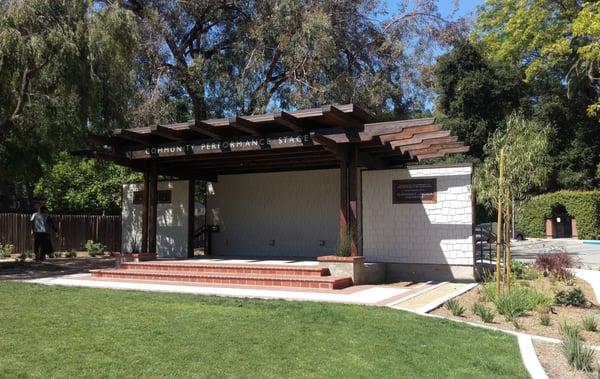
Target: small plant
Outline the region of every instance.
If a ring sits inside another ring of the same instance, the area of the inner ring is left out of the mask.
[[[92,241],[93,240],[88,240],[85,245],[85,247],[87,251],[89,256],[94,257],[100,255],[104,255],[105,250],[106,246],[101,243]]]
[[[561,334],[562,334],[565,339],[569,338],[580,339],[580,331],[579,327],[575,325],[571,325],[565,322],[561,322],[559,329]]]
[[[570,366],[578,370],[585,371],[592,371],[592,364],[594,360],[595,352],[594,350],[585,346],[579,336],[571,335],[566,335],[562,344],[563,355],[564,354]]]
[[[75,249],[72,249],[67,253],[67,257],[70,258],[75,258],[77,257],[77,253],[76,253]]]
[[[130,250],[132,254],[134,253],[138,253],[141,251],[140,244],[137,238],[134,237],[130,242]]]
[[[594,332],[598,330],[598,326],[596,318],[593,315],[590,314],[586,315],[582,318],[582,325],[583,329],[587,331]]]
[[[561,290],[557,292],[554,300],[556,304],[562,305],[579,306],[583,306],[587,304],[587,300],[581,289],[578,287],[576,287],[568,291]]]
[[[520,330],[522,328],[520,323],[519,323],[517,318],[514,318],[512,321],[512,323],[515,329]]]
[[[349,257],[351,253],[352,236],[351,232],[347,232],[341,239],[338,243],[335,250],[335,254],[336,256],[345,257]]]
[[[556,279],[560,280],[564,280],[572,277],[572,274],[569,269],[574,266],[575,262],[573,258],[564,252],[552,252],[550,253],[540,254],[536,257],[535,266],[542,270],[545,276],[551,276]]]
[[[455,316],[461,317],[463,316],[465,312],[465,308],[460,304],[460,302],[454,299],[449,299],[445,304],[446,308]]]
[[[539,316],[540,324],[543,326],[549,326],[551,322],[550,321],[550,317],[549,313],[541,313]]]
[[[12,253],[14,253],[15,247],[14,245],[10,244],[6,243],[8,244],[0,244],[0,258],[10,258]]]
[[[492,323],[495,316],[495,313],[484,305],[480,303],[477,303],[473,305],[473,310],[472,308],[473,313],[479,316],[484,323]]]
[[[503,292],[494,299],[494,303],[499,313],[505,316],[506,321],[511,321],[524,314],[528,311],[532,310],[539,306],[548,306],[552,303],[552,299],[540,292],[524,287],[516,287],[510,292]]]
[[[511,260],[510,265],[510,270],[511,272],[516,278],[521,279],[523,278],[523,275],[527,267],[528,266],[524,263],[520,261],[515,260]]]
[[[33,254],[31,251],[27,250],[20,253],[17,259],[16,260],[17,262],[24,263],[27,259],[31,259],[33,258]]]

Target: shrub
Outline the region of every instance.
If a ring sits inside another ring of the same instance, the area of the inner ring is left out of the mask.
[[[477,303],[473,305],[473,310],[472,308],[473,313],[479,316],[484,323],[491,323],[493,320],[495,316],[494,312],[481,303]]]
[[[494,303],[499,313],[505,316],[506,320],[511,321],[531,310],[539,306],[550,305],[553,299],[540,292],[528,288],[520,287],[514,287],[511,292],[503,292],[494,299]]]
[[[24,263],[27,259],[32,259],[34,255],[33,254],[31,251],[27,250],[25,251],[23,251],[16,260],[18,262]]]
[[[91,240],[88,240],[85,245],[85,247],[89,255],[89,256],[94,257],[98,255],[103,255],[105,251],[106,247],[106,246],[98,242],[95,242]]]
[[[496,295],[495,282],[491,281],[487,281],[482,284],[480,291],[481,294],[487,301],[494,302]]]
[[[584,330],[588,331],[593,332],[597,331],[598,326],[596,318],[592,315],[587,315],[582,318],[582,326]]]
[[[536,267],[543,271],[546,276],[549,275],[560,280],[564,280],[572,278],[573,274],[570,272],[569,268],[574,266],[575,262],[571,256],[564,252],[549,252],[551,253],[538,254],[535,263]]]
[[[539,316],[540,324],[543,326],[549,326],[550,324],[550,317],[549,313],[541,313]]]
[[[463,316],[465,312],[465,309],[458,301],[454,299],[449,299],[445,304],[446,308],[455,316]]]
[[[595,352],[594,350],[585,346],[579,336],[568,335],[564,337],[562,345],[563,352],[570,366],[578,370],[587,371],[592,371],[592,364],[594,360]]]
[[[511,260],[510,265],[510,270],[511,272],[516,278],[521,279],[523,278],[523,275],[526,270],[528,265],[520,261],[515,260]]]
[[[524,231],[527,236],[536,237],[545,237],[545,219],[552,217],[552,209],[557,205],[562,204],[570,215],[577,220],[577,225],[578,237],[582,239],[600,239],[600,190],[593,191],[561,191],[540,195],[532,198],[516,207],[515,212],[517,229]]]
[[[67,257],[70,258],[76,258],[77,256],[76,250],[72,249],[67,253]]]
[[[585,296],[580,288],[577,287],[567,291],[562,290],[557,292],[555,296],[555,303],[560,305],[583,306],[587,304],[587,300]]]
[[[13,254],[15,249],[14,245],[10,244],[6,243],[8,244],[0,244],[0,258],[10,258],[11,256],[11,254]]]
[[[560,329],[560,333],[562,334],[565,339],[570,338],[574,338],[579,339],[581,338],[580,333],[579,327],[575,325],[571,325],[565,322],[561,322],[559,329]]]

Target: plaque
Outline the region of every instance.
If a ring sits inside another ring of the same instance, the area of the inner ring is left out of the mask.
[[[436,203],[437,199],[436,192],[436,188],[437,184],[436,179],[411,179],[407,180],[393,180],[393,204],[427,203]]]

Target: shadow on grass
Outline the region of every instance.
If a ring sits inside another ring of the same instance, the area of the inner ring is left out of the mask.
[[[51,258],[42,263],[29,261],[25,262],[0,262],[0,281],[5,280],[25,280],[81,273],[85,273],[92,269],[114,267],[116,261],[111,257],[94,258],[88,257],[82,257],[80,258]]]

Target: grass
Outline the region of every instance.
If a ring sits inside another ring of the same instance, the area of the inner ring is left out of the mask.
[[[566,323],[561,323],[560,328],[564,339],[561,346],[562,346],[563,353],[569,365],[574,368],[581,371],[592,371],[595,354],[595,350],[585,346],[579,333],[579,328],[576,326],[570,325]]]
[[[589,314],[585,316],[584,316],[582,320],[582,326],[584,330],[592,332],[596,332],[598,329],[598,324],[596,319],[594,315]]]
[[[486,323],[490,323],[494,321],[493,320],[495,316],[494,312],[481,303],[477,303],[473,305],[473,307],[472,312],[480,317],[482,321]]]
[[[165,377],[369,377],[470,378],[489,377],[526,378],[515,337],[497,332],[479,329],[449,321],[429,318],[387,308],[330,304],[234,299],[200,296],[57,287],[0,281],[0,318],[2,325],[0,336],[0,377],[88,377],[150,378]]]

